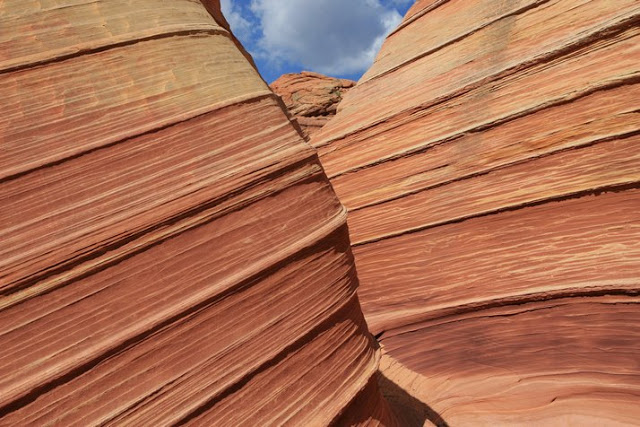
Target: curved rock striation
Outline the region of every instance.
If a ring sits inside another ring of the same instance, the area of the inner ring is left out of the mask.
[[[311,72],[304,71],[300,73],[284,74],[270,85],[273,91],[281,97],[289,111],[294,117],[306,136],[310,136],[322,128],[336,113],[339,104],[347,92],[357,83],[351,80],[334,78]]]
[[[374,64],[340,106],[340,112],[311,141],[319,150],[324,167],[340,199],[349,210],[349,227],[361,286],[359,294],[367,322],[384,348],[383,375],[426,405],[432,421],[454,425],[632,425],[640,418],[640,116],[640,6],[637,1],[531,0],[507,1],[417,0],[401,24],[387,39]]]
[[[357,283],[346,225],[346,212],[334,194],[314,152],[291,125],[278,100],[251,65],[221,15],[218,2],[138,0],[60,1],[5,0],[0,5],[0,239],[0,425],[157,425],[180,424],[219,425],[325,425],[346,419],[355,424],[395,424],[375,382],[378,354],[362,315],[356,293]]]

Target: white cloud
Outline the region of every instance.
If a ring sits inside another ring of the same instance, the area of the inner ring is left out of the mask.
[[[243,17],[243,12],[238,4],[230,0],[221,0],[221,9],[233,32],[239,39],[248,39],[252,36],[253,26],[248,20]]]
[[[250,9],[257,19],[260,35],[252,52],[262,59],[276,64],[284,62],[301,65],[307,69],[333,75],[363,72],[370,66],[386,35],[398,25],[402,18],[393,7],[385,6],[378,0],[251,0]],[[223,10],[234,31],[242,39],[242,27],[251,30],[251,24],[237,12],[230,0],[222,0]],[[235,12],[244,22],[233,16]]]

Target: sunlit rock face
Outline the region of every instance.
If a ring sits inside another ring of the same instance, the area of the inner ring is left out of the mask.
[[[368,324],[383,346],[384,381],[398,384],[425,404],[425,417],[452,425],[629,425],[640,420],[640,192],[640,67],[640,4],[636,1],[532,0],[504,1],[416,1],[399,28],[388,37],[375,63],[340,106],[340,111],[310,142],[319,149],[323,165],[342,203],[349,209],[349,226],[361,286],[359,293]]]
[[[375,381],[378,357],[355,294],[357,283],[345,222],[346,210],[340,205],[313,151],[289,122],[279,103],[228,30],[217,2],[139,0],[67,1],[4,0],[0,5],[0,310],[0,425],[117,425],[154,426],[174,424],[225,425],[393,424]]]
[[[273,91],[281,97],[291,115],[295,118],[305,135],[311,136],[323,127],[336,113],[339,104],[347,93],[356,83],[351,80],[334,78],[311,72],[304,71],[300,73],[284,74],[270,85]]]

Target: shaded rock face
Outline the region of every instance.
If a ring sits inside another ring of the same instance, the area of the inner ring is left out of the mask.
[[[314,152],[290,124],[277,99],[247,60],[220,14],[218,2],[136,0],[132,1],[50,2],[45,10],[37,1],[5,0],[0,7],[0,290],[0,425],[167,425],[176,423],[205,425],[338,424],[394,424],[374,378],[379,357],[360,310],[356,293],[357,281],[345,223],[346,212],[334,194]]]
[[[339,104],[347,92],[355,85],[354,81],[329,77],[316,73],[305,71],[299,74],[293,73],[283,75],[271,84],[273,91],[281,97],[289,111],[297,121],[305,134],[310,136],[322,128],[336,113]]]
[[[340,106],[340,112],[311,140],[339,197],[349,210],[349,226],[360,283],[359,295],[368,324],[383,346],[383,381],[401,386],[411,398],[423,402],[422,416],[452,425],[631,425],[640,419],[640,118],[639,112],[640,6],[637,1],[528,0],[510,1],[416,1],[399,28],[388,37],[375,63]]]

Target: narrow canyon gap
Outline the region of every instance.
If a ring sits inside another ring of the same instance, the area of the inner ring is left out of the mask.
[[[640,96],[640,5],[637,0],[418,0],[385,42],[374,64],[356,85],[341,93],[337,114],[320,129],[316,118],[308,122],[312,146],[303,141],[300,130],[256,71],[249,56],[229,30],[217,1],[161,0],[5,0],[0,3],[0,383],[0,425],[391,425],[421,423],[456,426],[497,425],[637,425],[640,415]],[[320,115],[336,110],[332,99]]]

